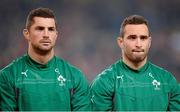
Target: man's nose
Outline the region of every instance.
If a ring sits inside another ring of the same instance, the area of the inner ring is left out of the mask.
[[[142,39],[138,38],[136,40],[136,45],[137,47],[141,47],[142,45],[141,40]]]
[[[43,37],[46,38],[50,37],[49,36],[49,32],[46,28],[43,33]]]

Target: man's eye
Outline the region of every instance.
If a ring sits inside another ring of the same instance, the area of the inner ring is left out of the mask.
[[[38,27],[35,29],[40,30],[44,30],[44,27]]]
[[[143,40],[147,39],[149,37],[147,36],[141,36],[140,38]]]
[[[131,39],[136,39],[136,36],[131,36]]]
[[[48,28],[49,31],[55,31],[55,28]]]
[[[127,38],[131,39],[136,39],[136,36],[134,35],[132,35]]]

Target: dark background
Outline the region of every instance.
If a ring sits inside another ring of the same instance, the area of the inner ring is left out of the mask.
[[[113,63],[120,59],[121,55],[121,50],[117,47],[116,39],[118,36],[120,25],[123,19],[128,16],[132,14],[138,14],[143,16],[149,20],[151,35],[152,33],[152,44],[151,49],[149,55],[149,60],[153,63],[158,65],[164,68],[173,73],[176,78],[180,83],[180,13],[180,0],[1,0],[0,3],[0,52],[0,69],[4,67],[14,59],[22,55],[27,52],[27,43],[22,34],[22,31],[25,25],[25,21],[29,11],[34,8],[41,7],[47,7],[53,9],[57,17],[58,23],[58,27],[59,35],[58,40],[56,46],[56,54],[64,59],[68,61],[72,64],[80,68],[85,74],[90,82],[94,79],[96,75]]]

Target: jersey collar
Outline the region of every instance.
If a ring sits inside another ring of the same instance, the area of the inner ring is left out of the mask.
[[[123,67],[127,70],[133,72],[140,73],[146,71],[147,67],[148,69],[149,62],[147,61],[144,66],[143,65],[140,69],[136,70],[135,70],[131,68],[121,60],[122,61],[120,61]]]
[[[47,70],[53,67],[55,62],[55,56],[45,64],[41,64],[35,61],[28,55],[27,56],[27,61],[29,65],[35,69],[40,70]]]

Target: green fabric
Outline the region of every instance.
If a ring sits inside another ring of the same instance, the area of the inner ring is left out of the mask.
[[[178,83],[171,73],[159,67],[148,62],[141,68],[138,70],[133,70],[120,60],[105,70],[95,78],[91,86],[91,98],[93,110],[115,110],[124,111],[128,110],[129,111],[134,110],[143,111],[158,110],[156,111],[177,110],[175,111],[180,110],[180,87]]]
[[[6,67],[0,71],[0,106],[1,110],[21,110],[19,111],[28,110],[66,110],[90,110],[90,100],[89,96],[88,83],[84,75],[76,68],[71,65],[65,61],[56,57],[56,56],[52,59],[45,65],[39,64],[31,59],[28,55],[26,55],[14,61]]]

